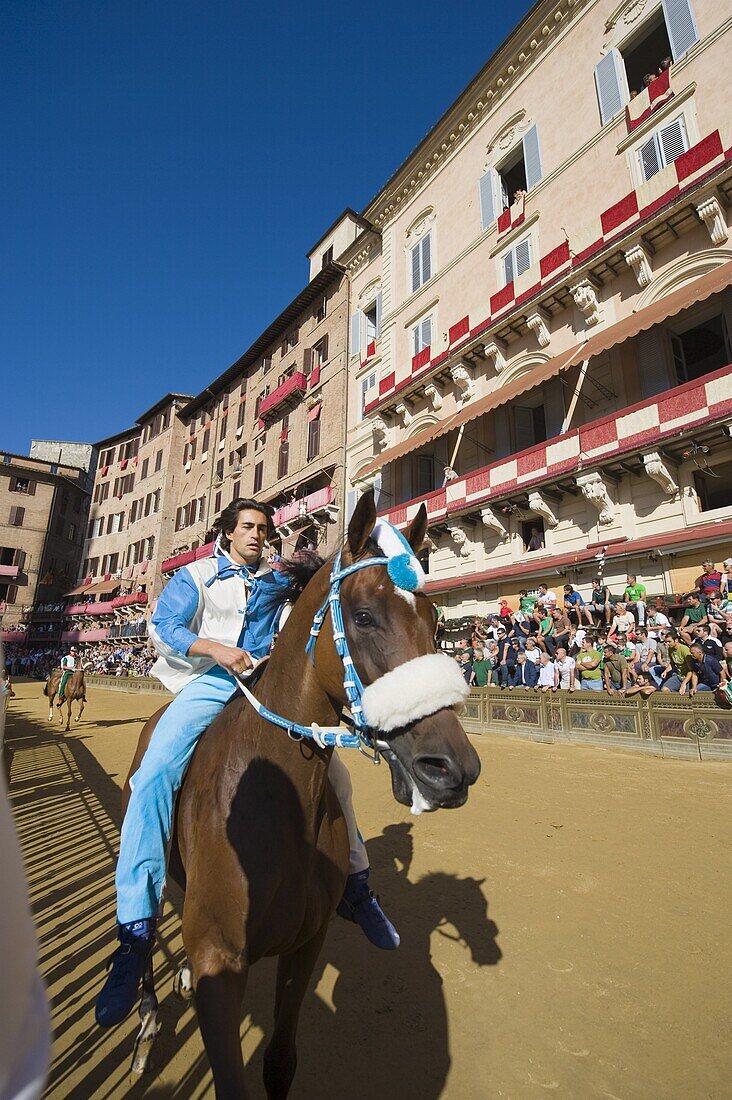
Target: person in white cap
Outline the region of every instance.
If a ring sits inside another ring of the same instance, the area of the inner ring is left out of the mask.
[[[76,667],[77,649],[72,646],[69,653],[61,658],[60,665],[62,671],[62,675],[57,694],[57,707],[61,708],[64,701],[64,692],[67,681]]]

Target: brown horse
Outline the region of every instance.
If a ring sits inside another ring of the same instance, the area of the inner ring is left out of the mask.
[[[80,668],[72,671],[71,676],[67,679],[64,689],[64,698],[58,702],[60,724],[63,725],[63,705],[67,706],[67,715],[65,731],[70,729],[72,702],[78,702],[79,706],[78,713],[75,720],[80,720],[86,701],[85,691],[84,670]],[[44,694],[49,698],[49,721],[53,721],[53,709],[54,701],[58,693],[63,673],[61,669],[53,669],[44,687]]]
[[[264,1083],[269,1100],[287,1097],[296,1069],[296,1033],[300,1007],[348,873],[349,847],[345,821],[327,775],[332,751],[311,741],[296,742],[257,713],[243,697],[234,698],[200,740],[179,795],[170,873],[184,885],[183,940],[192,973],[199,1023],[211,1065],[218,1100],[241,1100],[247,1095],[239,1029],[249,967],[266,956],[278,956],[274,1032],[264,1057]],[[330,614],[317,639],[312,662],[304,650],[314,618],[328,593],[331,565],[318,570],[295,605],[255,691],[260,702],[289,721],[337,726],[346,702],[343,665],[336,651]],[[406,662],[435,652],[436,612],[428,597],[396,590],[382,564],[349,575],[342,583],[341,600],[347,644],[365,686]],[[481,767],[452,707],[444,705],[433,714],[386,734],[396,799],[421,810],[461,806]],[[350,522],[341,565],[381,555],[370,536],[376,520],[373,493],[363,495]],[[143,986],[141,1043],[151,1042],[157,1029],[151,964]],[[422,506],[407,536],[412,548],[421,547],[428,519]],[[144,727],[130,774],[134,775],[158,715]]]

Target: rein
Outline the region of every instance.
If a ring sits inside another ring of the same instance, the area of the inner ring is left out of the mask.
[[[340,726],[319,726],[316,722],[308,726],[286,719],[265,707],[253,694],[239,676],[235,677],[242,693],[253,708],[264,720],[285,730],[293,741],[313,740],[319,747],[356,748],[376,764],[380,763],[379,751],[388,747],[385,741],[377,741],[365,723],[362,702],[364,688],[349,651],[344,626],[340,595],[342,581],[362,569],[373,565],[387,566],[390,559],[380,556],[363,560],[341,569],[342,554],[340,550],[336,555],[330,577],[328,595],[314,617],[305,651],[314,665],[314,647],[329,609],[332,617],[334,643],[344,668],[344,687],[352,717],[347,723],[353,727],[353,732],[344,732]]]

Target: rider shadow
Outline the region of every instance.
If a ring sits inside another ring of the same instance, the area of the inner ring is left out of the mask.
[[[497,964],[502,956],[496,940],[498,928],[489,917],[481,880],[433,871],[414,882],[409,877],[413,851],[412,823],[388,825],[382,834],[367,842],[373,880],[403,939],[397,952],[381,952],[370,945],[357,928],[334,918],[303,1006],[298,1034],[299,1063],[292,1093],[293,1100],[317,1095],[323,1100],[373,1100],[374,1096],[400,1096],[407,1100],[436,1100],[443,1095],[451,1064],[448,1015],[443,985],[464,980],[463,972]],[[254,968],[244,1001],[252,1026],[260,1026],[267,1036],[271,1033],[272,972]],[[435,933],[455,942],[457,955],[439,969],[432,960],[431,936]],[[266,1039],[247,1063],[247,1077],[253,1087],[261,1076],[261,1058]]]

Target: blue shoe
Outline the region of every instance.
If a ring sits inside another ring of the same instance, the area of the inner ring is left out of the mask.
[[[384,950],[394,950],[400,945],[400,936],[381,908],[377,895],[368,886],[369,869],[360,872],[349,875],[343,897],[339,903],[336,912],[343,918],[358,924],[371,943]]]
[[[152,950],[154,939],[155,920],[149,919],[118,926],[118,936],[120,944],[107,964],[108,976],[96,1002],[95,1015],[97,1024],[102,1027],[116,1026],[130,1013],[137,1003],[141,983],[148,958]]]

